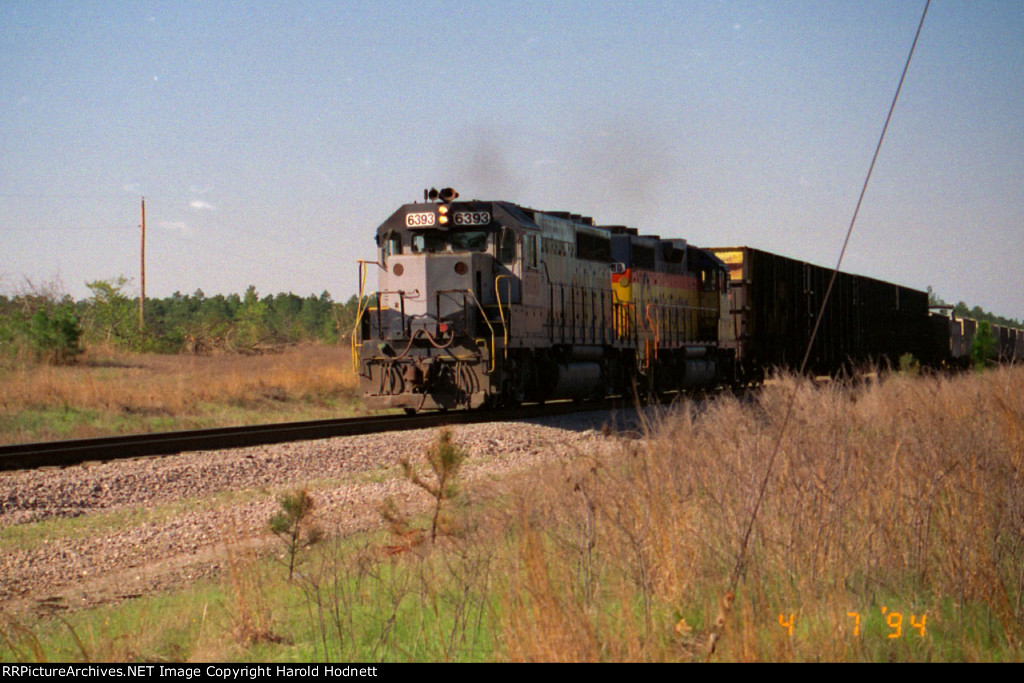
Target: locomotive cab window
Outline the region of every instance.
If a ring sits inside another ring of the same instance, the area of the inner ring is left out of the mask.
[[[385,241],[384,248],[385,255],[388,256],[402,253],[402,247],[400,234],[389,233]]]
[[[447,241],[444,234],[438,231],[429,230],[431,231],[420,231],[412,235],[412,252],[417,253],[446,251]]]
[[[488,242],[486,231],[447,231],[428,230],[415,232],[412,237],[412,252],[417,253],[429,253],[451,251],[457,252],[476,251],[486,251]]]
[[[500,262],[507,265],[514,263],[516,256],[516,243],[517,241],[515,232],[507,228],[503,228],[501,232],[498,257]]]
[[[459,231],[449,233],[451,246],[453,251],[485,251],[487,247],[487,231]]]
[[[701,270],[702,291],[708,292],[723,291],[726,280],[722,277],[722,274],[718,269]]]
[[[535,269],[539,268],[539,259],[538,236],[534,235],[526,235],[524,239],[525,263],[528,268]]]
[[[638,244],[634,244],[632,248],[632,264],[634,268],[649,270],[655,270],[656,264],[655,249],[651,246]]]

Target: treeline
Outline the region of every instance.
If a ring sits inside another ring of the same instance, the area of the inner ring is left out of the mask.
[[[986,321],[990,323],[1006,327],[1019,328],[1024,328],[1024,323],[1014,319],[989,313],[978,306],[969,307],[965,302],[961,301],[951,307],[953,315],[958,318],[970,318],[979,321]],[[936,294],[933,289],[928,286],[929,306],[951,306]]]
[[[961,301],[954,305],[953,310],[954,315],[958,318],[971,318],[980,321],[986,321],[1000,326],[1016,328],[1024,328],[1024,324],[1017,320],[989,313],[977,306],[969,307],[966,303]]]
[[[124,291],[129,282],[124,278],[87,283],[91,296],[78,302],[68,295],[48,291],[23,293],[12,296],[0,295],[0,346],[7,357],[32,356],[39,360],[59,363],[71,361],[88,346],[105,345],[126,350],[172,353],[185,352],[246,352],[269,346],[306,341],[336,343],[349,334],[355,321],[357,297],[353,296],[345,303],[334,302],[329,292],[301,297],[290,292],[261,296],[253,285],[243,294],[206,296],[201,289],[190,295],[177,292],[166,298],[147,298],[144,307],[144,324],[139,328],[139,300]]]

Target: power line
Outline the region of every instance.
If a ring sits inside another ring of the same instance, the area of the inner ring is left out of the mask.
[[[128,196],[134,196],[138,193],[119,192],[121,193],[76,193],[72,194],[64,193],[28,193],[6,192],[0,192],[0,197],[31,198],[58,199],[103,199],[118,198],[122,199]]]
[[[27,232],[49,232],[58,231],[81,232],[91,232],[133,229],[138,226],[126,225],[106,226],[65,226],[43,227],[32,227],[10,226],[2,229],[6,232],[16,232],[20,233]]]
[[[894,96],[860,192],[856,206],[847,229],[837,262],[824,297],[800,367],[800,374],[804,373],[819,327],[848,245],[873,171],[912,59],[931,0],[926,0],[924,8]],[[736,564],[730,579],[730,592],[734,595],[741,575],[750,538],[783,437],[788,427],[793,412],[798,386],[794,386],[790,394],[783,422],[772,449],[742,541]],[[714,652],[713,640],[708,656]]]

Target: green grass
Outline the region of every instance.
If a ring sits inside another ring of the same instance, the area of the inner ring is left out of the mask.
[[[59,406],[50,408],[21,410],[0,415],[0,433],[21,435],[26,442],[34,439],[34,435],[48,435],[53,439],[61,439],[78,432],[83,426],[91,426],[97,424],[101,417],[100,411],[92,409],[81,409],[68,406]]]
[[[237,557],[232,560],[237,571],[227,570],[224,579],[58,617],[10,617],[0,627],[0,661],[174,661],[207,660],[249,662],[267,661],[286,662],[354,660],[368,657],[376,661],[486,661],[494,657],[494,645],[486,631],[478,628],[486,607],[480,596],[466,594],[447,573],[451,568],[441,556],[411,561],[384,562],[369,568],[364,554],[381,536],[365,536],[332,542],[310,551],[294,582],[286,582],[287,569],[274,558]],[[467,606],[462,620],[456,617],[460,604]]]
[[[508,657],[510,609],[530,607],[546,596],[534,586],[525,603],[508,603],[507,555],[521,539],[514,533],[492,546],[451,546],[428,553],[410,552],[386,559],[379,553],[391,540],[382,534],[365,534],[308,549],[295,582],[287,583],[285,566],[273,558],[236,557],[222,579],[65,616],[11,621],[0,627],[0,661],[192,661],[281,662],[340,661],[496,661]],[[717,656],[722,660],[861,661],[1020,661],[1020,649],[1009,642],[983,604],[956,605],[948,598],[935,607],[896,595],[870,602],[853,595],[823,595],[792,609],[770,591],[756,601],[746,592],[739,596]],[[631,648],[655,648],[677,660],[704,659],[674,631],[679,619],[700,630],[714,618],[715,586],[705,584],[689,594],[683,613],[663,601],[654,606],[650,621],[653,631],[643,636],[644,606],[637,592],[625,603],[611,571],[603,588],[594,598],[593,639],[619,643],[601,658],[626,659]],[[902,613],[902,630],[886,622],[881,607]],[[927,614],[924,637],[910,625],[910,615]],[[793,634],[777,621],[780,611],[795,614]],[[859,634],[855,636],[850,611],[860,612]],[[565,601],[562,616],[571,620],[571,601]]]
[[[15,411],[0,415],[0,434],[10,435],[8,441],[23,442],[58,440],[105,435],[134,434],[179,431],[183,430],[327,419],[358,415],[362,412],[358,401],[340,399],[327,401],[296,400],[276,401],[246,401],[241,404],[201,403],[194,413],[174,415],[148,414],[73,407],[69,406],[39,409],[35,408]]]

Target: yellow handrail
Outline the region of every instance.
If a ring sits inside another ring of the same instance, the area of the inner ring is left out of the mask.
[[[660,319],[658,315],[658,325],[654,324],[651,319],[651,308],[655,307],[657,311],[658,304],[651,303],[646,306],[645,311],[645,317],[652,334],[653,340],[653,359],[657,360],[658,350]],[[651,359],[646,342],[645,349],[644,368],[650,367]]]
[[[357,260],[359,275],[359,295],[357,303],[357,312],[350,342],[351,348],[351,360],[354,372],[358,374],[359,365],[358,360],[357,343],[359,326],[364,312],[370,307],[364,304],[364,293],[366,274],[366,265],[371,264],[376,265],[383,269],[383,265],[376,261],[361,260]],[[378,306],[381,304],[378,299]],[[367,298],[366,303],[370,300]]]
[[[645,317],[653,339],[653,357],[656,361],[658,355],[659,341],[659,332],[662,321],[660,314],[661,310],[677,310],[685,312],[697,312],[714,313],[718,310],[713,308],[675,304],[649,303],[645,308],[644,317]],[[650,363],[647,352],[647,345],[645,341],[644,349],[645,351],[645,363],[644,368],[648,367]],[[651,320],[651,309],[654,309],[657,320],[657,325]]]
[[[501,279],[510,279],[510,275],[499,275],[495,277],[495,293],[499,311],[499,315],[501,319],[503,327],[503,355],[507,360],[508,342],[508,325],[505,319],[500,294],[500,289],[498,284]],[[510,299],[511,297],[511,287],[510,289]]]
[[[495,346],[495,333],[493,327],[487,317],[486,313],[481,304],[472,290],[468,289],[456,289],[439,291],[438,294],[443,294],[455,292],[460,292],[468,294],[475,304],[481,314],[482,318],[489,328],[491,335],[491,366],[488,373],[492,373],[496,370]]]

